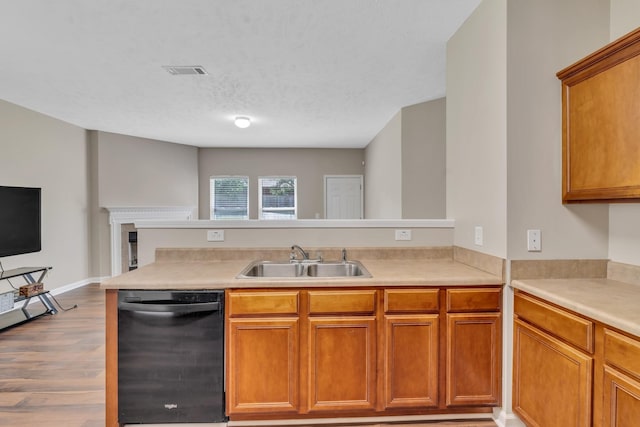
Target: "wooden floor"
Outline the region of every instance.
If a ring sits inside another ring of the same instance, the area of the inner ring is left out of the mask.
[[[0,332],[0,426],[33,426],[104,427],[105,376],[104,347],[104,292],[95,285],[90,285],[56,297],[64,307],[78,304],[78,308],[52,316],[46,315],[32,321]]]
[[[62,427],[104,427],[105,398],[104,385],[105,381],[104,340],[104,292],[96,285],[89,285],[56,297],[65,308],[77,303],[79,308],[51,316],[47,315],[30,322],[0,332],[0,426],[13,427],[43,426]],[[435,427],[439,426],[458,427],[496,427],[492,421],[468,421],[410,424],[376,424],[362,427]]]

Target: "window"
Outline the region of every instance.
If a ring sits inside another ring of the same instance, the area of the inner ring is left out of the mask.
[[[297,219],[297,202],[296,185],[297,181],[296,177],[261,177],[259,180],[259,219]]]
[[[248,202],[248,177],[242,176],[210,177],[210,219],[218,220],[235,219],[249,219]]]

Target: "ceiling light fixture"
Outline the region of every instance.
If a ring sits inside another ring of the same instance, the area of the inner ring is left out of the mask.
[[[243,128],[241,129],[247,128],[251,125],[251,121],[249,117],[243,116],[238,116],[236,118],[235,116],[234,124],[239,128]]]

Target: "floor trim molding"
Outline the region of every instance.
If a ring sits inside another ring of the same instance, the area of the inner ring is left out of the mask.
[[[493,418],[498,427],[526,427],[515,414],[511,413],[507,413],[506,411],[502,410]]]
[[[491,413],[477,413],[472,414],[439,414],[427,415],[405,416],[393,416],[342,418],[329,418],[299,419],[268,420],[252,421],[228,421],[228,427],[245,426],[292,426],[303,425],[306,427],[310,425],[338,424],[345,423],[351,424],[370,423],[407,422],[432,421],[463,420],[492,420]]]

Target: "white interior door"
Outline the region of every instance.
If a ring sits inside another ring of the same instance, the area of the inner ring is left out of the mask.
[[[363,175],[325,175],[325,219],[363,219]]]

